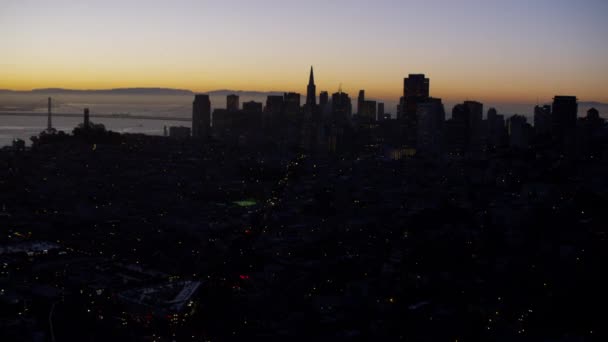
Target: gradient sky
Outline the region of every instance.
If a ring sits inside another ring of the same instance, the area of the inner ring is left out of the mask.
[[[304,93],[309,66],[314,64],[317,90],[337,91],[340,82],[351,95],[364,88],[369,97],[398,98],[402,91],[402,79],[409,73],[426,73],[431,79],[431,94],[449,101],[475,99],[483,101],[522,102],[548,101],[554,94],[573,94],[584,100],[608,101],[608,1],[604,0],[481,0],[411,1],[403,0],[347,1],[197,0],[136,1],[132,0],[0,0],[0,88],[25,90],[44,87],[87,88],[91,89],[140,86],[185,88],[200,91],[224,88],[247,90],[292,90]]]

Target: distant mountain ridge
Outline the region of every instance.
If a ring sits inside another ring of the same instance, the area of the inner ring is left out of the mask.
[[[90,95],[180,95],[191,96],[195,94],[207,94],[216,96],[234,94],[245,96],[283,95],[283,92],[275,91],[248,91],[224,89],[208,91],[209,92],[196,92],[185,89],[161,88],[156,88],[136,87],[134,88],[93,89],[77,90],[79,89],[51,88],[46,88],[34,89],[27,91],[23,91],[4,89],[0,89],[0,93],[27,94],[37,94]]]

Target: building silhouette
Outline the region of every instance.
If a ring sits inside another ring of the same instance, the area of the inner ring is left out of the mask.
[[[564,152],[573,153],[575,145],[576,126],[578,109],[577,97],[573,96],[555,96],[553,101],[551,119],[552,117],[552,124],[551,126],[553,139],[556,146]]]
[[[377,106],[377,120],[379,121],[384,119],[385,111],[384,103],[378,103]]]
[[[169,137],[176,139],[185,139],[189,138],[191,134],[191,130],[189,127],[177,126],[171,126],[169,129]]]
[[[352,114],[352,105],[351,100],[348,94],[341,91],[332,94],[332,108],[331,112],[332,112],[333,121],[343,123],[343,124],[349,121]]]
[[[327,106],[329,103],[329,95],[327,91],[322,91],[320,94],[320,103],[319,101],[320,106]]]
[[[417,150],[424,154],[432,154],[436,155],[441,154],[443,142],[443,131],[445,119],[445,110],[441,100],[437,98],[429,98],[428,100],[417,105],[417,136],[416,140],[417,144]]]
[[[406,78],[404,79],[403,96],[402,112],[402,117],[407,120],[415,120],[417,104],[426,101],[430,95],[430,80],[423,74],[411,74]]]
[[[463,106],[466,106],[468,110],[469,120],[469,149],[472,151],[479,151],[483,150],[486,142],[486,138],[487,134],[483,120],[483,104],[479,102],[475,101],[465,101]]]
[[[211,105],[209,95],[203,94],[196,95],[193,103],[192,126],[192,138],[202,138],[207,137],[209,133],[211,114]]]
[[[363,104],[365,100],[365,90],[360,90],[358,94],[357,103],[357,113],[360,115],[362,111],[363,107]]]
[[[529,143],[530,135],[531,128],[527,121],[526,117],[519,115],[512,115],[507,121],[507,125],[509,137],[509,146],[512,147],[524,149],[529,147]]]
[[[506,144],[507,133],[505,125],[505,120],[503,115],[498,115],[496,108],[490,108],[487,113],[487,141],[490,146],[494,148],[502,146]]]
[[[284,110],[284,97],[279,95],[269,95],[268,97],[267,95],[266,105],[264,109],[264,112],[272,116],[279,116]]]
[[[430,88],[430,80],[423,74],[411,74],[406,78],[404,78],[403,89],[403,96],[398,107],[398,119],[400,119],[405,140],[406,145],[415,146],[417,133],[416,125],[417,115],[417,105],[428,100]]]
[[[534,109],[534,126],[535,136],[541,138],[547,138],[550,136],[552,128],[551,107],[550,105],[539,106],[537,105]]]
[[[248,113],[260,113],[262,112],[263,104],[260,102],[250,101],[248,102],[244,102],[243,105],[243,112]]]
[[[235,94],[231,94],[227,96],[227,102],[226,109],[230,112],[235,112],[239,110],[239,96]]]
[[[316,106],[316,86],[314,82],[314,76],[313,67],[311,66],[309,78],[309,82],[307,88],[306,106],[311,110],[315,108]]]
[[[299,93],[290,92],[288,93],[284,93],[284,97],[285,113],[289,116],[293,117],[296,116],[300,113],[301,104],[300,100],[301,96]]]

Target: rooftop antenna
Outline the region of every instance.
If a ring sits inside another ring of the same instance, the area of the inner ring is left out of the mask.
[[[341,93],[342,93],[342,83],[339,84],[339,88],[338,92]]]

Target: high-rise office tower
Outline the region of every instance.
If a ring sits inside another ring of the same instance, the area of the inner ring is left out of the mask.
[[[275,115],[280,115],[284,110],[284,100],[283,96],[277,95],[269,95],[267,97],[265,109],[265,113]]]
[[[417,149],[426,154],[438,154],[441,152],[443,140],[443,130],[445,118],[445,110],[443,105],[441,99],[430,98],[423,103],[418,104],[417,109]]]
[[[229,112],[237,112],[239,109],[239,96],[235,94],[232,94],[227,96],[227,103],[226,108],[228,111]]]
[[[413,98],[422,98],[424,99],[429,97],[430,83],[429,79],[423,74],[411,74],[406,78],[404,80],[404,96],[407,100],[408,97]]]
[[[328,105],[329,101],[329,95],[327,91],[322,91],[320,94],[320,106],[324,107],[324,106]]]
[[[385,110],[384,105],[384,103],[378,103],[377,106],[377,120],[379,121],[384,119]]]
[[[284,93],[284,99],[285,111],[287,115],[292,116],[298,115],[300,112],[300,94],[291,92],[289,93]]]
[[[551,106],[549,105],[540,106],[536,105],[534,109],[534,132],[537,137],[549,137],[551,132],[552,121],[551,114]]]
[[[506,130],[505,123],[503,115],[498,115],[496,108],[490,108],[487,113],[487,121],[488,139],[488,143],[493,147],[498,147],[504,145],[506,142]]]
[[[400,101],[398,117],[401,121],[403,125],[407,145],[415,145],[415,140],[417,136],[416,122],[417,116],[417,108],[418,104],[423,103],[429,99],[430,81],[424,74],[410,74],[404,81],[403,96]]]
[[[332,94],[332,113],[334,121],[344,123],[351,119],[350,118],[352,113],[352,107],[351,100],[348,94],[341,91]]]
[[[365,90],[360,90],[358,95],[357,104],[357,112],[360,116],[362,114],[363,106],[363,104],[365,100]]]
[[[260,102],[250,101],[248,102],[244,102],[243,105],[243,112],[248,113],[260,113],[262,112],[263,104]]]
[[[209,95],[203,94],[196,95],[193,103],[192,126],[192,136],[195,138],[204,138],[208,136],[210,126],[211,106],[210,102]]]
[[[526,117],[519,115],[513,115],[507,120],[507,124],[509,139],[509,145],[512,147],[520,148],[524,149],[529,147],[529,132],[531,127],[527,122]]]
[[[573,140],[576,126],[578,107],[577,98],[574,96],[555,96],[554,99],[552,109],[552,134],[558,143],[566,143],[566,140]]]
[[[480,151],[484,148],[487,135],[487,131],[484,126],[483,121],[483,104],[479,102],[475,101],[465,101],[464,106],[468,108],[469,118],[469,125],[470,143],[469,148],[473,151]]]
[[[314,82],[314,76],[313,67],[311,66],[309,78],[309,82],[307,87],[307,91],[306,106],[310,109],[312,109],[316,107],[316,86]]]

